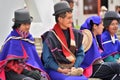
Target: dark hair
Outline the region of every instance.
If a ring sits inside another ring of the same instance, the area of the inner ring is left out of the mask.
[[[15,23],[14,24],[12,27],[12,29],[16,29],[20,27],[21,25],[22,24],[31,24],[31,22],[27,22],[29,23]]]
[[[66,17],[66,13],[69,12],[67,13],[72,13],[72,11],[71,10],[64,12],[59,14],[55,16],[55,21],[58,22],[58,17],[66,18],[64,17]]]
[[[107,30],[110,25],[111,24],[113,20],[117,20],[119,24],[120,22],[120,20],[116,18],[117,19],[107,19],[109,20],[105,19],[103,21],[104,30],[103,31]]]
[[[14,26],[13,24],[12,29],[16,29],[20,27],[22,25],[19,23],[14,23]]]
[[[94,24],[98,26],[100,24],[93,23],[92,19],[91,21],[90,19],[90,23],[91,29],[90,29],[92,32],[93,26]]]

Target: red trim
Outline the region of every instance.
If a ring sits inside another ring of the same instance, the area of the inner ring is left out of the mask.
[[[68,47],[68,46],[65,35],[64,34],[62,30],[58,24],[55,24],[54,28],[53,29],[56,33],[58,37],[59,37],[66,47]],[[66,48],[62,45],[63,54],[67,57],[71,56],[71,55],[67,49],[66,51]],[[74,35],[72,29],[73,28],[69,28],[70,33],[70,37],[73,41],[74,39]]]
[[[21,44],[23,52],[23,58],[27,58],[28,56],[24,47],[21,41]]]
[[[89,78],[92,74],[93,70],[93,66],[91,65],[85,69],[84,70],[83,74],[87,77]]]
[[[4,68],[3,68],[0,73],[0,80],[6,80],[5,72]]]

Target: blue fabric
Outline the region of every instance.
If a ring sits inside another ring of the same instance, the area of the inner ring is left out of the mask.
[[[102,35],[102,42],[104,50],[104,51],[101,55],[104,59],[105,57],[104,61],[108,61],[113,62],[111,61],[116,62],[117,59],[120,58],[120,44],[119,39],[118,39],[116,34],[114,35],[115,39],[115,43],[112,42],[111,37],[109,31],[108,32],[107,30],[103,32]]]
[[[51,80],[88,80],[85,76],[81,75],[83,76],[68,76],[58,72],[56,71],[50,70],[48,71],[50,78],[51,76]]]
[[[100,24],[101,22],[101,18],[98,16],[92,16],[88,18],[87,18],[85,22],[85,23],[82,24],[80,28],[80,30],[87,29],[91,30],[92,26],[90,24],[91,19],[92,20],[94,24]]]
[[[53,57],[52,53],[51,52],[46,43],[47,42],[43,42],[43,50],[42,55],[44,66],[46,69],[51,79],[52,80],[88,80],[85,76],[81,75],[83,76],[67,76],[57,71],[58,67],[58,65]],[[76,57],[77,55],[76,60],[76,61],[74,65],[75,67],[79,67],[79,64],[81,64],[81,62],[83,59],[83,52],[84,54],[83,50],[82,46],[81,46],[78,51]]]
[[[81,65],[81,67],[86,68],[90,66],[91,64],[92,66],[92,64],[96,59],[101,58],[101,53],[99,52],[97,43],[95,38],[92,32],[91,32],[93,36],[92,39],[93,37],[92,44],[89,50],[85,52],[85,57]],[[101,18],[98,16],[92,16],[86,19],[86,20],[82,25],[80,29],[80,30],[87,29],[91,31],[92,26],[90,24],[90,20],[92,20],[94,24],[100,24],[101,22]],[[101,36],[99,35],[97,35],[96,38],[98,38],[98,42],[99,46],[101,41],[100,40]]]
[[[52,54],[56,62],[58,63],[58,62],[62,64],[62,63],[67,64],[71,63],[65,56],[63,53],[61,43],[60,42],[53,33],[52,31],[48,31],[46,32],[41,36],[44,43],[44,41],[45,41],[47,45],[50,50],[50,51]],[[82,33],[78,30],[74,29],[72,29],[74,33],[76,46],[72,51],[72,46],[70,46],[70,41],[69,37],[70,39],[68,32],[69,34],[68,30],[67,28],[67,30],[63,30],[64,34],[65,34],[69,49],[70,47],[72,52],[73,50],[74,55],[78,57],[78,50],[82,45],[82,41],[83,37]],[[83,59],[84,55],[84,52],[82,50],[84,49],[81,49],[81,55],[79,56],[83,57],[80,59]]]
[[[0,66],[1,68],[3,64],[4,65],[6,65],[6,63],[9,59],[14,58],[12,59],[17,58],[17,59],[20,58],[26,58],[24,56],[24,52],[22,48],[22,44],[27,54],[28,58],[25,59],[27,59],[26,64],[36,69],[38,69],[44,72],[43,70],[45,70],[42,64],[41,60],[36,51],[35,46],[34,44],[27,42],[29,41],[20,40],[16,39],[18,40],[14,39],[9,39],[11,40],[7,41],[3,47],[2,52],[0,52],[0,62],[2,65],[1,65]],[[20,37],[16,31],[14,30],[12,31],[11,32],[9,36],[8,36],[6,40],[10,37],[13,36]],[[30,35],[26,38],[32,41],[34,41],[34,40],[31,34],[28,34]]]
[[[50,51],[46,43],[44,41],[43,46],[42,55],[44,66],[47,70],[47,67],[49,70],[49,68],[54,70],[57,71],[58,67],[57,63],[55,62],[53,57],[52,54],[51,52],[50,54]]]
[[[49,49],[46,43],[44,41],[43,46],[43,51],[42,56],[44,60],[43,60],[45,68],[48,69],[49,69],[49,68],[54,70],[57,71],[58,67],[58,66],[54,59],[52,54]],[[76,61],[74,65],[76,68],[79,67],[83,59],[83,55],[84,51],[83,53],[83,47],[81,47],[79,48],[76,58],[77,56]]]
[[[89,50],[85,53],[85,57],[81,65],[81,67],[86,68],[90,66],[90,64],[91,66],[93,62],[98,59],[101,58],[101,54],[98,49],[97,42],[96,44],[96,40],[93,36],[93,39],[92,44]]]

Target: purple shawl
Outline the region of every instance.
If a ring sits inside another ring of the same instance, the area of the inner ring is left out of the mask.
[[[41,71],[42,71],[44,75],[47,75],[45,71],[43,71],[44,69],[44,68],[42,64],[41,60],[36,51],[35,46],[33,43],[34,43],[34,40],[31,34],[29,34],[27,38],[25,39],[27,40],[22,40],[18,37],[20,37],[18,33],[17,34],[16,30],[15,30],[11,31],[11,32],[5,41],[5,43],[0,53],[0,75],[3,75],[2,73],[6,64],[9,60],[16,59],[20,59],[18,58],[23,59],[27,60],[26,61],[26,65],[28,65]],[[14,38],[19,38],[17,39]],[[1,79],[1,76],[0,77]]]
[[[101,58],[101,53],[99,51],[97,43],[95,38],[93,35],[93,39],[92,44],[88,51],[85,52],[85,57],[81,65],[80,66],[85,69],[84,72],[84,76],[85,74],[88,78],[92,73],[92,65],[94,62],[96,60],[100,58]],[[100,24],[101,22],[101,18],[98,16],[91,16],[93,17],[89,17],[84,23],[81,27],[80,30],[87,29],[91,31],[92,27],[90,24],[90,20],[91,21],[95,24]],[[98,42],[99,46],[102,46],[100,45],[101,43],[100,42],[102,41],[99,41],[101,39],[98,39]],[[102,37],[99,35],[95,37],[100,38]],[[93,34],[92,31],[91,33]]]

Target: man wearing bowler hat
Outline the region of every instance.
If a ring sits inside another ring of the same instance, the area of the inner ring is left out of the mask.
[[[15,11],[14,18],[13,17],[14,25],[13,24],[12,28],[13,29],[6,39],[3,45],[2,49],[0,53],[0,79],[3,80],[49,80],[49,78],[46,72],[45,72],[40,59],[36,51],[34,43],[34,39],[30,33],[29,34],[30,25],[33,19],[29,14],[28,10],[25,8],[21,9],[19,9]]]
[[[56,23],[53,28],[49,31],[45,32],[42,36],[43,41],[43,45],[42,58],[44,66],[47,71],[49,75],[52,80],[87,80],[87,78],[86,77],[81,74],[83,74],[83,70],[80,66],[81,63],[84,57],[84,52],[82,44],[83,35],[77,30],[72,28],[72,24],[73,20],[72,19],[72,10],[69,5],[66,1],[62,1],[60,2],[59,2],[54,5],[54,9],[55,13],[53,14],[55,17]]]

